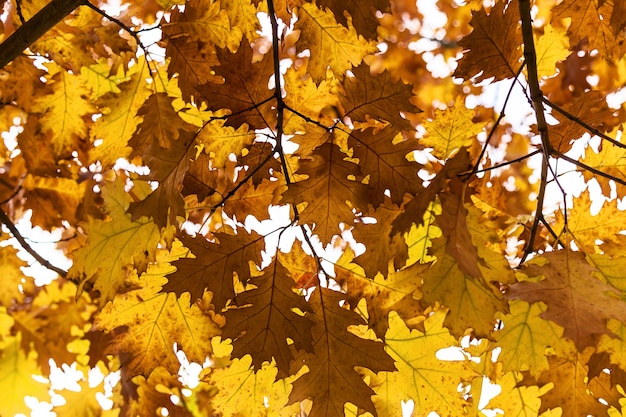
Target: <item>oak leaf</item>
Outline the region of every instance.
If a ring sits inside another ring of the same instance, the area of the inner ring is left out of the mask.
[[[282,196],[282,201],[294,204],[307,203],[306,207],[300,211],[299,221],[305,224],[315,224],[313,230],[324,244],[330,242],[332,236],[340,233],[339,223],[352,224],[354,219],[353,207],[362,210],[367,208],[367,198],[368,186],[357,181],[348,179],[349,176],[359,176],[359,168],[355,163],[345,160],[346,156],[337,145],[326,143],[315,150],[309,158],[300,160],[300,167],[296,173],[307,175],[307,179],[290,184]]]
[[[211,156],[212,162],[211,166],[215,168],[224,168],[229,157],[233,153],[238,159],[244,150],[255,141],[255,132],[248,129],[247,125],[241,125],[236,129],[231,126],[224,126],[224,120],[215,120],[204,125],[199,132],[196,138],[198,144],[203,151]]]
[[[323,7],[319,8],[313,3],[303,3],[298,10],[299,19],[294,26],[294,30],[300,30],[300,37],[296,44],[298,51],[309,50],[310,56],[308,71],[316,82],[326,78],[326,71],[328,66],[339,79],[354,66],[358,66],[366,55],[373,54],[377,51],[376,42],[367,40],[358,34],[349,22],[347,27],[337,24],[335,16],[330,10]]]
[[[442,160],[447,160],[455,151],[472,143],[475,135],[482,131],[483,127],[482,123],[476,123],[472,120],[476,112],[466,107],[463,102],[461,97],[458,97],[454,105],[448,107],[444,110],[437,110],[432,120],[427,121],[423,124],[426,131],[424,138],[420,139],[420,145],[433,148],[432,155]]]
[[[403,210],[386,199],[385,203],[374,210],[369,210],[369,215],[376,219],[376,223],[361,221],[356,222],[352,231],[355,240],[366,245],[365,253],[358,256],[356,260],[364,269],[366,276],[373,278],[379,272],[386,276],[390,267],[390,262],[394,270],[398,270],[404,266],[408,258],[408,247],[402,235],[389,235],[389,231],[394,220]]]
[[[333,13],[337,22],[349,29],[351,23],[358,34],[363,36],[368,39],[377,39],[377,35],[378,19],[376,18],[377,12],[385,13],[390,11],[390,5],[389,0],[377,0],[368,2],[360,1],[351,1],[347,2],[335,0],[322,0],[317,3],[323,7],[330,9]]]
[[[265,362],[270,363],[274,358],[278,372],[278,378],[284,378],[290,375],[290,364],[294,357],[291,349],[312,351],[311,327],[313,323],[310,318],[301,314],[310,310],[303,296],[294,292],[295,282],[285,267],[279,261],[275,261],[262,271],[263,275],[251,278],[248,283],[256,287],[238,294],[235,300],[236,308],[231,308],[225,311],[226,322],[222,337],[233,338],[233,352],[231,357],[240,358],[247,354],[252,355],[254,370],[260,369]],[[302,313],[295,313],[296,309]]]
[[[540,303],[529,304],[520,300],[510,302],[510,314],[498,313],[497,317],[502,321],[502,329],[496,332],[494,337],[497,341],[496,346],[502,349],[498,359],[502,364],[504,372],[515,371],[529,371],[530,375],[537,377],[545,370],[549,368],[548,358],[546,353],[548,348],[555,348],[560,342],[563,332],[562,328],[554,323],[540,317],[546,310],[545,305]]]
[[[168,283],[163,286],[163,292],[173,292],[181,297],[186,291],[190,293],[192,302],[203,297],[205,289],[213,293],[212,300],[217,312],[222,310],[229,300],[234,300],[235,294],[233,281],[235,272],[240,282],[247,283],[251,277],[250,262],[261,265],[261,251],[265,248],[264,238],[253,231],[249,233],[242,229],[238,229],[236,234],[215,233],[215,241],[211,242],[202,236],[191,237],[186,235],[178,236],[184,246],[188,248],[195,258],[182,258],[173,263],[177,270],[168,276]]]
[[[340,102],[343,108],[343,115],[355,121],[365,122],[371,118],[376,120],[388,122],[395,131],[410,131],[414,129],[409,121],[401,115],[405,114],[418,113],[422,111],[411,103],[413,92],[412,86],[394,78],[388,70],[376,75],[371,74],[369,66],[363,64],[351,70],[355,77],[348,77],[344,80],[342,93],[340,97]]]
[[[236,128],[247,122],[250,129],[260,129],[274,126],[275,112],[270,111],[267,101],[273,94],[268,84],[274,69],[272,60],[268,56],[264,56],[260,59],[255,58],[252,48],[247,45],[241,45],[235,54],[226,49],[216,49],[217,57],[221,65],[215,68],[215,74],[224,78],[220,83],[210,82],[197,87],[201,100],[206,101],[207,109],[213,111],[227,109],[230,115],[227,119],[227,123]]]
[[[159,293],[160,287],[164,282],[163,274],[169,267],[165,265],[151,266],[142,281],[143,287],[118,295],[113,302],[108,304],[96,315],[92,331],[116,332],[115,337],[110,338],[105,349],[106,354],[114,354],[127,359],[122,365],[133,375],[149,375],[157,366],[162,366],[172,374],[176,374],[181,366],[172,347],[174,343],[185,352],[190,361],[202,363],[211,352],[210,347],[206,342],[221,333],[207,306],[211,303],[210,296],[206,296],[202,301],[193,302],[187,292],[179,297],[171,293]]]
[[[503,2],[497,2],[488,15],[484,9],[472,12],[472,18],[469,24],[473,27],[473,31],[459,42],[459,46],[466,51],[460,60],[454,75],[465,79],[472,79],[476,83],[492,77],[497,81],[514,77],[519,67],[522,54],[521,46],[523,42],[519,25],[520,17],[517,1],[507,3]]]
[[[416,175],[421,166],[413,160],[412,154],[419,146],[418,141],[414,139],[403,140],[400,134],[390,126],[378,131],[373,129],[359,130],[353,130],[350,135],[348,143],[353,149],[354,157],[358,158],[362,174],[369,177],[368,183],[370,187],[369,201],[375,208],[384,202],[386,191],[390,192],[391,200],[394,204],[402,203],[405,194],[415,195],[422,190],[422,180]]]
[[[126,213],[129,203],[129,198],[124,189],[124,185],[121,178],[107,183],[102,187],[105,201],[105,207],[111,218],[106,220],[91,219],[84,227],[88,237],[85,245],[73,253],[74,264],[69,272],[69,277],[81,279],[81,288],[88,282],[92,282],[95,290],[99,291],[102,305],[113,299],[116,294],[124,290],[126,286],[126,276],[134,267],[140,273],[146,270],[148,262],[154,260],[156,248],[161,240],[161,233],[158,227],[150,220],[143,217],[134,222]],[[102,253],[106,253],[106,257],[101,257]],[[143,243],[138,247],[137,242]]]
[[[424,321],[424,331],[410,330],[397,314],[391,313],[389,319],[389,329],[386,334],[386,350],[395,361],[398,371],[392,373],[384,372],[371,376],[371,383],[376,393],[374,401],[378,409],[385,410],[385,416],[396,417],[402,416],[398,403],[410,399],[414,401],[414,411],[420,415],[426,415],[433,411],[442,416],[455,416],[469,404],[458,391],[457,387],[475,376],[469,365],[467,360],[440,360],[437,356],[438,350],[456,345],[456,340],[443,325],[446,312],[442,309],[437,311]]]
[[[501,294],[497,292],[482,280],[473,277],[463,272],[457,260],[444,250],[445,239],[437,239],[433,245],[433,254],[437,259],[427,271],[422,275],[423,283],[422,287],[423,301],[426,305],[432,305],[440,303],[450,309],[446,319],[445,324],[453,335],[458,336],[464,335],[468,328],[472,328],[475,335],[479,337],[490,337],[495,321],[494,315],[498,312],[507,311],[507,305]]]
[[[41,401],[46,401],[49,397],[49,385],[38,381],[33,378],[33,375],[40,375],[41,371],[37,364],[35,352],[31,350],[25,351],[20,347],[21,343],[21,336],[19,333],[15,336],[4,335],[0,345],[0,388],[4,394],[0,398],[0,410],[7,416],[12,415],[30,413],[31,409],[25,404],[25,396],[32,396]]]
[[[595,337],[610,333],[605,322],[609,319],[626,320],[626,303],[618,298],[620,292],[612,286],[603,282],[594,276],[597,270],[587,262],[583,253],[562,250],[544,254],[535,261],[524,266],[522,272],[531,277],[542,276],[543,280],[536,282],[526,281],[511,285],[506,294],[508,299],[521,299],[531,303],[542,301],[547,305],[547,310],[540,317],[553,321],[564,328],[564,336],[574,341],[577,347],[581,349],[595,344]]]
[[[380,274],[376,274],[373,279],[365,275],[363,269],[358,265],[353,263],[354,251],[348,246],[335,264],[336,281],[345,289],[352,307],[356,308],[360,299],[364,299],[367,303],[368,324],[379,338],[383,339],[389,327],[389,316],[393,311],[397,314],[409,325],[413,326],[412,320],[420,316],[423,310],[420,302],[421,294],[420,289],[422,284],[421,274],[427,269],[427,265],[416,263],[398,271],[390,271],[385,278]]]
[[[341,307],[339,303],[347,298],[344,294],[324,288],[317,287],[308,300],[314,313],[311,317],[315,321],[312,329],[314,353],[305,353],[298,355],[296,364],[308,367],[308,371],[293,383],[293,389],[289,397],[289,403],[311,399],[313,404],[309,417],[344,417],[344,405],[348,402],[376,416],[376,410],[371,398],[373,392],[363,380],[354,367],[365,367],[376,373],[382,371],[394,371],[395,367],[391,358],[383,349],[383,345],[376,341],[364,339],[349,331],[349,327],[365,324],[364,320],[356,313]]]
[[[181,193],[183,181],[191,163],[191,156],[195,153],[194,144],[195,133],[184,131],[176,132],[181,136],[175,141],[171,142],[169,149],[163,148],[159,143],[157,136],[141,138],[134,136],[128,144],[134,147],[131,156],[141,156],[142,162],[150,168],[150,174],[139,176],[138,180],[153,181],[158,181],[157,188],[142,200],[130,203],[128,210],[134,221],[144,216],[153,219],[156,225],[162,228],[168,225],[178,226],[177,216],[186,217],[185,205]],[[147,143],[141,143],[142,139],[146,139]]]

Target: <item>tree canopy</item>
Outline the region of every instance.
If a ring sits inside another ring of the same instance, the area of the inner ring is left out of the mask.
[[[3,224],[0,250],[0,415],[29,414],[32,400],[46,402],[57,416],[402,416],[402,403],[411,402],[414,416],[619,416],[626,415],[626,213],[626,143],[622,139],[626,77],[626,2],[603,0],[433,0],[149,0],[143,1],[3,0],[0,88],[0,220]],[[37,248],[35,234],[15,225],[25,220],[50,236],[72,264],[68,270],[59,267],[60,256]],[[44,284],[26,266],[38,263],[58,275]],[[63,387],[54,383],[63,373],[77,382]],[[178,376],[182,366],[198,377],[190,382]],[[500,388],[480,401],[488,381]]]

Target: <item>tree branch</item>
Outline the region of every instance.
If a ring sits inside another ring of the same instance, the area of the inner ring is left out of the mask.
[[[87,4],[88,0],[53,0],[42,9],[24,24],[20,27],[0,45],[0,68],[3,68],[12,61],[31,45],[79,6]]]
[[[20,244],[24,250],[28,253],[40,264],[48,269],[53,271],[62,277],[67,278],[67,271],[64,270],[53,265],[32,248],[29,244],[17,229],[15,225],[12,221],[4,211],[5,210],[0,210],[0,221],[8,228],[10,232],[13,236]]]

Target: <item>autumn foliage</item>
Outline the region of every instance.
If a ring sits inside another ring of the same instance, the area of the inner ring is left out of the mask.
[[[626,2],[603,0],[418,1],[404,0],[132,0],[126,3],[52,0],[3,0],[0,85],[0,219],[3,225],[0,259],[0,417],[30,412],[25,396],[48,403],[57,416],[402,416],[402,403],[412,403],[412,416],[587,416],[626,416],[626,215],[621,199],[626,195],[626,145],[622,140],[626,67]],[[67,271],[58,266],[62,257],[36,247],[37,234],[15,226],[24,216],[37,229],[48,231],[72,264]],[[46,283],[24,267],[40,263],[58,276]],[[181,364],[196,370],[197,382],[179,379]],[[54,384],[62,372],[78,382],[67,388]],[[488,381],[500,388],[485,390]]]

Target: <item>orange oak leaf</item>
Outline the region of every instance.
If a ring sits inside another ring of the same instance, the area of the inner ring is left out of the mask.
[[[471,168],[469,154],[466,149],[462,148],[451,158],[444,164],[427,186],[404,206],[404,211],[393,220],[391,234],[408,232],[413,224],[420,225],[423,221],[424,215],[432,201],[434,201],[437,195],[447,188],[450,179],[455,178],[459,174],[467,171]]]
[[[128,212],[132,214],[132,219],[135,220],[143,216],[152,218],[159,227],[164,227],[168,225],[178,225],[177,216],[186,217],[185,206],[181,195],[182,183],[190,165],[190,159],[194,152],[194,133],[181,131],[179,139],[171,143],[169,149],[163,148],[157,141],[155,136],[145,139],[152,141],[144,144],[135,144],[137,137],[131,139],[130,144],[135,146],[135,151],[130,155],[140,155],[144,164],[150,168],[150,173],[139,178],[149,181],[159,181],[157,188],[144,199],[130,204]]]
[[[223,81],[216,83],[211,81],[196,88],[200,93],[200,99],[206,102],[208,110],[215,111],[222,109],[228,109],[230,113],[227,123],[237,128],[246,122],[251,129],[273,127],[275,119],[275,112],[271,112],[267,100],[272,97],[273,92],[268,88],[268,83],[273,74],[273,63],[269,56],[265,56],[259,60],[254,59],[252,47],[245,45],[241,45],[235,54],[226,49],[217,49],[217,57],[221,65],[215,68],[216,75],[223,77]]]
[[[352,208],[366,209],[368,187],[360,182],[348,179],[348,176],[355,176],[360,175],[357,164],[345,160],[346,156],[337,145],[326,143],[315,150],[309,158],[300,160],[300,167],[296,173],[307,175],[307,179],[290,184],[282,196],[282,201],[294,204],[307,203],[306,207],[300,211],[300,222],[307,224],[315,224],[313,230],[324,244],[330,242],[333,235],[340,233],[339,223],[352,224],[354,219]]]
[[[183,99],[190,101],[192,96],[198,99],[199,95],[197,89],[198,86],[209,82],[217,83],[221,81],[220,77],[215,75],[213,69],[220,64],[213,45],[204,43],[198,40],[192,40],[187,36],[175,36],[167,41],[166,56],[170,57],[170,62],[168,66],[168,73],[170,77],[176,74],[178,75],[178,83]],[[166,36],[164,31],[162,36]]]
[[[333,13],[337,22],[349,29],[349,20],[357,33],[368,39],[377,39],[377,33],[378,21],[376,17],[377,12],[385,13],[390,11],[390,5],[389,0],[377,0],[368,2],[358,1],[351,1],[347,2],[339,0],[322,0],[317,3],[323,7],[330,9]]]
[[[568,34],[571,44],[577,44],[585,38],[590,42],[589,47],[598,51],[603,56],[610,59],[616,54],[620,56],[624,53],[624,37],[623,33],[613,31],[612,25],[621,18],[614,19],[614,3],[618,4],[621,2],[617,2],[574,0],[568,0],[554,7],[552,17],[553,22],[567,18],[571,22],[568,29]],[[619,6],[615,12],[619,13]]]
[[[260,369],[264,362],[270,362],[275,359],[279,378],[290,376],[290,364],[294,358],[293,349],[313,352],[311,329],[313,323],[308,315],[302,315],[302,313],[311,311],[303,296],[294,292],[295,281],[288,270],[279,261],[275,261],[262,271],[263,275],[251,278],[248,282],[256,287],[237,295],[235,301],[237,307],[225,311],[226,322],[222,336],[233,339],[233,350],[232,357],[241,358],[247,354],[252,356],[254,369]],[[296,309],[302,312],[296,314]]]
[[[480,260],[476,246],[472,242],[470,231],[468,227],[468,210],[465,208],[463,198],[465,193],[463,183],[457,178],[453,178],[450,183],[450,191],[440,194],[443,210],[437,221],[447,239],[446,250],[457,262],[460,269],[465,273],[477,279],[482,277],[482,273],[478,267]]]
[[[369,210],[368,214],[376,219],[376,223],[364,222],[356,222],[352,231],[355,240],[366,245],[366,252],[357,257],[357,263],[362,266],[365,271],[367,277],[374,278],[379,271],[385,277],[388,272],[390,261],[393,265],[393,269],[396,270],[404,266],[408,258],[408,248],[403,236],[398,234],[390,236],[389,231],[394,220],[403,210],[394,204],[387,198],[384,203],[374,210]]]
[[[519,67],[522,54],[521,46],[523,43],[519,24],[520,18],[518,2],[497,2],[488,15],[483,8],[477,11],[473,11],[470,25],[474,28],[472,32],[461,40],[458,45],[466,51],[459,61],[454,76],[467,79],[472,78],[476,83],[494,76],[496,81],[514,77]]]
[[[377,132],[372,129],[367,129],[363,131],[355,130],[351,132],[348,143],[353,149],[355,157],[359,159],[362,174],[369,177],[368,183],[370,188],[369,201],[375,208],[385,200],[385,193],[389,189],[391,200],[394,204],[401,204],[406,193],[414,195],[422,190],[422,180],[416,175],[421,166],[412,159],[412,152],[418,148],[419,144],[416,139],[403,140],[400,134],[391,127],[387,127]]]
[[[411,123],[401,114],[419,113],[420,109],[411,103],[413,93],[411,85],[405,84],[399,80],[394,80],[388,70],[376,75],[372,75],[368,66],[364,64],[351,70],[355,77],[346,77],[343,86],[343,92],[340,96],[340,101],[343,108],[343,115],[349,117],[354,121],[360,121],[364,122],[371,118],[389,123],[393,129],[409,131],[413,130]]]
[[[607,327],[607,319],[626,320],[626,302],[617,297],[621,294],[616,288],[603,282],[594,276],[597,270],[586,261],[584,253],[563,250],[544,254],[522,268],[522,272],[531,277],[543,276],[539,282],[526,281],[511,285],[506,294],[508,299],[521,299],[531,303],[542,301],[548,306],[547,311],[542,314],[542,318],[553,321],[564,328],[564,336],[572,340],[579,349],[594,345],[596,336],[610,333]]]
[[[173,292],[180,296],[186,292],[191,293],[191,301],[202,298],[205,290],[213,292],[212,302],[215,306],[216,311],[220,311],[229,301],[235,299],[234,282],[234,273],[236,273],[239,280],[244,283],[248,282],[251,277],[250,262],[260,265],[261,261],[261,251],[265,248],[264,238],[253,231],[249,233],[244,229],[240,228],[236,234],[215,233],[215,241],[211,242],[202,236],[191,237],[187,235],[178,236],[185,247],[189,249],[194,258],[183,258],[173,262],[177,271],[167,276],[169,282],[163,286],[163,292]]]
[[[313,405],[309,417],[344,417],[344,406],[347,401],[376,416],[377,413],[371,398],[374,392],[363,380],[354,367],[365,367],[374,372],[395,370],[394,362],[388,354],[384,352],[382,344],[376,341],[364,339],[349,331],[347,327],[365,324],[364,320],[356,313],[341,307],[339,303],[347,298],[344,294],[324,288],[317,288],[311,295],[309,300],[313,313],[314,326],[312,328],[314,353],[305,353],[298,356],[298,363],[308,367],[308,372],[295,381],[289,399],[290,403],[311,398]]]

